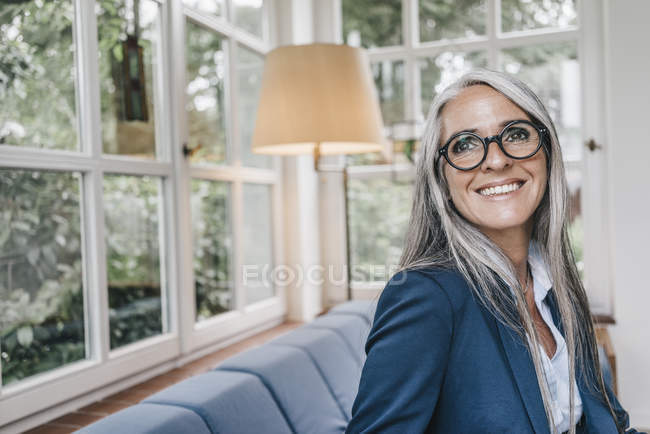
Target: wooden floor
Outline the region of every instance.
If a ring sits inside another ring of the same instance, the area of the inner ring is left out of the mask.
[[[260,345],[273,338],[289,331],[301,325],[301,322],[286,322],[278,326],[248,338],[173,370],[87,406],[65,415],[46,424],[28,431],[29,434],[65,434],[70,433],[124,408],[138,403],[143,399],[169,386],[192,376],[209,371],[222,361],[249,348]]]

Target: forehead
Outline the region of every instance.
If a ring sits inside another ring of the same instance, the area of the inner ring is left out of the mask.
[[[505,120],[524,119],[530,120],[529,116],[518,106],[498,91],[486,85],[474,85],[464,89],[454,98],[445,105],[441,113],[442,133],[443,140],[447,138],[456,132],[463,130],[476,129],[479,134],[486,135],[496,134],[500,130],[498,126]]]

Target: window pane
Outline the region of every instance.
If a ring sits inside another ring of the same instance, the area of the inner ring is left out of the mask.
[[[343,35],[345,43],[352,46],[375,47],[402,45],[402,23],[401,0],[342,0],[342,15]]]
[[[379,100],[384,126],[390,128],[405,121],[405,113],[404,111],[405,99],[404,77],[405,73],[404,62],[400,60],[396,61],[387,60],[370,64]],[[380,152],[372,152],[370,153],[350,154],[345,156],[348,165],[356,165],[381,164],[385,162],[384,158]]]
[[[387,127],[405,120],[404,107],[404,61],[384,61],[372,63],[371,67],[379,99],[384,125]]]
[[[232,244],[230,218],[230,184],[226,182],[212,181],[193,179],[191,203],[194,253],[194,267],[196,302],[196,320],[200,321],[232,309],[234,305],[234,287],[231,270],[231,258]]]
[[[419,68],[421,83],[421,101],[422,115],[425,119],[434,97],[446,87],[463,74],[476,67],[483,67],[487,66],[487,58],[485,52],[472,52],[468,53],[458,52],[444,52],[435,57],[418,59]]]
[[[442,39],[463,38],[486,34],[487,9],[485,0],[472,0],[460,2],[448,0],[444,1],[436,0],[419,0],[419,19],[420,41],[434,41]]]
[[[97,21],[98,28],[99,68],[101,96],[103,151],[108,154],[119,154],[150,158],[155,158],[156,152],[155,140],[154,109],[155,99],[153,82],[157,60],[155,54],[158,41],[158,28],[159,4],[152,0],[120,0],[99,2]]]
[[[247,293],[245,301],[249,304],[274,296],[274,289],[272,283],[273,258],[272,239],[272,208],[271,204],[272,190],[270,185],[254,184],[243,184],[243,265],[256,273],[259,278],[246,278],[245,285]],[[263,274],[268,270],[270,274]],[[269,279],[262,279],[263,275]]]
[[[218,34],[188,20],[186,28],[187,89],[187,107],[189,127],[189,139],[191,147],[202,146],[192,157],[192,162],[208,162],[215,163],[226,162],[226,132],[224,76],[226,69],[225,53],[223,49],[223,42]]]
[[[108,288],[110,327],[110,345],[112,349],[161,333],[163,328],[161,305],[161,274],[159,236],[159,221],[161,202],[161,182],[157,177],[139,176],[107,175],[104,179],[104,194],[106,233]]]
[[[557,27],[561,28],[577,24],[576,17],[576,0],[547,0],[541,1],[537,0],[533,1],[529,0],[501,0],[501,11],[502,31],[505,32],[525,30],[542,28]]]
[[[582,155],[581,133],[580,80],[579,66],[575,41],[559,43],[527,46],[513,49],[504,50],[501,57],[501,66],[505,71],[516,75],[530,86],[541,98],[555,123],[565,159],[574,161],[580,159]]]
[[[0,144],[35,147],[40,148],[73,150],[78,149],[75,91],[75,49],[73,39],[74,6],[72,0],[54,0],[50,1],[17,1],[0,3],[0,101]]]
[[[243,47],[244,46],[238,45],[237,50],[238,94],[238,112],[240,136],[240,140],[242,152],[242,164],[246,166],[262,167],[267,168],[271,166],[271,157],[266,155],[256,154],[252,152],[251,146],[261,87],[261,83],[264,65],[264,56],[258,54]]]
[[[350,253],[350,263],[352,271],[352,281],[363,282],[388,280],[389,271],[397,265],[403,248],[403,240],[410,215],[412,196],[412,181],[391,180],[388,176],[366,179],[350,179],[348,185],[348,214]]]
[[[236,25],[253,34],[261,38],[263,37],[263,0],[233,0],[234,15],[235,23]]]
[[[199,10],[199,11],[216,15],[223,15],[225,10],[224,0],[183,0],[183,3],[187,6]]]
[[[82,268],[82,245],[80,231],[80,174],[2,169],[0,173],[0,349],[2,372],[2,383],[6,385],[35,374],[51,370],[86,357]]]

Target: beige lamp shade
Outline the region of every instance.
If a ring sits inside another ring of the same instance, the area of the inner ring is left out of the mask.
[[[382,132],[383,124],[375,87],[372,78],[366,53],[360,48],[343,45],[320,44],[285,46],[274,49],[267,55],[263,77],[260,99],[252,142],[253,152],[263,154],[301,154],[314,152],[318,154],[343,154],[380,151],[388,144]]]

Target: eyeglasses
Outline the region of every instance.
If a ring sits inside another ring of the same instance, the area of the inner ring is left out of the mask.
[[[495,141],[504,154],[511,158],[519,160],[530,158],[538,152],[543,142],[543,136],[547,133],[547,129],[538,127],[528,120],[516,120],[507,124],[499,134],[483,138],[475,133],[465,131],[454,134],[438,151],[435,162],[436,168],[439,160],[443,155],[451,166],[459,170],[468,171],[477,167],[485,161],[490,143]]]

